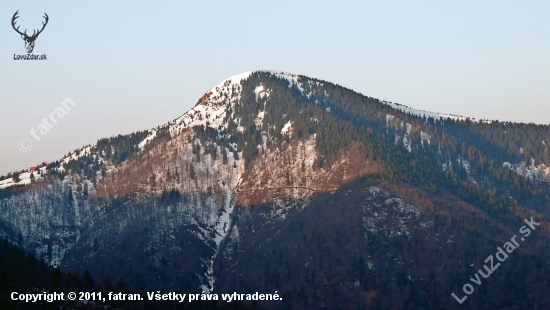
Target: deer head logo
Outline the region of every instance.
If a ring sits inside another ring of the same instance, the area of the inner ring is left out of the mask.
[[[16,19],[20,17],[18,15],[17,17],[18,11],[16,11],[12,18],[12,22],[11,23],[14,30],[21,35],[22,38],[25,42],[25,47],[27,51],[27,53],[32,53],[32,52],[34,48],[35,41],[40,33],[43,31],[47,24],[49,19],[48,14],[44,13],[45,22],[43,22],[43,25],[41,30],[33,30],[33,34],[30,36],[27,35],[27,31],[26,29],[23,33],[19,31],[19,27],[18,25],[16,29]]]

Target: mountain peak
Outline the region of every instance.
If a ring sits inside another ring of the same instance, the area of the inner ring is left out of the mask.
[[[322,305],[331,309],[355,298],[356,308],[368,308],[363,293],[372,296],[383,291],[393,294],[388,299],[404,298],[409,304],[380,304],[379,308],[429,308],[426,304],[406,297],[426,290],[426,286],[442,288],[430,296],[444,308],[454,301],[447,293],[464,283],[455,275],[475,272],[469,267],[494,252],[494,240],[503,240],[529,216],[540,222],[540,228],[521,248],[530,255],[539,253],[541,258],[518,257],[515,280],[543,289],[546,282],[533,276],[550,265],[543,245],[549,244],[550,176],[548,150],[549,126],[459,121],[363,95],[342,86],[314,78],[277,71],[251,71],[232,76],[207,91],[190,110],[174,120],[150,130],[102,139],[53,163],[37,167],[41,173],[31,180],[30,170],[0,181],[0,195],[0,234],[53,265],[71,269],[88,269],[93,277],[123,279],[125,283],[147,289],[207,293],[280,291],[290,303],[292,296],[301,296],[297,309],[322,308],[317,296],[326,296]],[[494,283],[509,283],[506,272],[496,274]],[[495,288],[500,296],[509,296],[508,286]],[[538,261],[546,264],[523,274]],[[526,300],[530,296],[514,295],[517,300]],[[481,299],[492,298],[479,291]]]

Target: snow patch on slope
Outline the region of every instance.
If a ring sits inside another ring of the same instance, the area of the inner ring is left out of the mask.
[[[285,80],[289,82],[289,88],[291,88],[294,84],[303,94],[304,90],[304,89],[299,81],[299,76],[294,74],[283,72],[273,71],[269,71],[269,70],[265,72],[268,72],[276,76],[277,78]]]
[[[255,88],[254,92],[256,96],[256,101],[258,101],[258,99],[261,99],[269,97],[270,93],[269,89],[266,89],[262,86],[264,85],[260,85]]]
[[[421,131],[421,142],[423,146],[425,139],[429,145],[431,141],[431,136],[423,131]]]
[[[292,131],[292,122],[290,121],[288,121],[284,126],[281,131],[281,134],[287,134],[291,135]]]
[[[262,112],[259,112],[255,120],[255,124],[257,127],[261,127],[263,123],[263,120],[265,116],[265,111],[260,111]]]
[[[157,133],[157,132],[156,128],[152,128],[154,129],[149,130],[149,135],[142,141],[138,144],[139,149],[142,150],[145,145],[147,144],[156,137]]]
[[[372,186],[365,189],[371,194],[362,204],[363,217],[362,220],[364,229],[377,236],[383,236],[388,238],[392,238],[398,236],[409,236],[414,230],[421,229],[432,226],[434,222],[428,221],[423,217],[420,209],[413,205],[407,203],[401,198],[387,192],[375,186]],[[369,238],[366,234],[367,241]]]
[[[525,178],[533,182],[550,182],[550,168],[543,164],[535,166],[535,160],[533,158],[528,166],[525,162],[521,162],[516,164],[512,164],[508,162],[504,162],[503,166],[511,170]]]
[[[69,161],[76,160],[81,157],[89,155],[91,152],[91,147],[89,146],[82,149],[81,149],[74,153],[69,155],[69,156],[63,158],[62,160],[64,163],[68,163]]]

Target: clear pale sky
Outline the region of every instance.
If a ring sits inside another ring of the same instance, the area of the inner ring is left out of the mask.
[[[226,78],[245,71],[266,69],[284,71],[327,80],[355,90],[363,94],[425,110],[487,119],[550,124],[550,1],[360,1],[343,3],[296,1],[195,1],[87,1],[1,1],[0,10],[0,175],[47,161],[59,159],[70,151],[101,138],[155,127],[179,116],[191,108],[206,91]],[[49,23],[37,39],[33,54],[48,56],[46,61],[13,60],[14,54],[26,54],[24,42],[11,26],[11,18],[18,9],[20,17],[17,21],[21,30],[41,27],[45,11],[49,17]],[[39,142],[29,134],[67,98],[71,98],[76,104]],[[33,143],[29,152],[20,152],[17,142],[26,137]]]

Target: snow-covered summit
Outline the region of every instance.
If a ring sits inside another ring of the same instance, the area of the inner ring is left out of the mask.
[[[323,81],[306,81],[300,80],[300,75],[274,70],[258,70],[244,72],[230,77],[224,80],[213,87],[204,94],[193,108],[186,112],[180,117],[160,127],[166,129],[172,134],[197,126],[209,127],[218,130],[223,128],[227,128],[229,118],[235,117],[232,115],[227,115],[228,108],[233,107],[240,102],[242,89],[242,82],[247,79],[253,74],[259,72],[268,73],[282,80],[287,81],[289,88],[294,86],[304,94],[308,99],[312,94],[305,91],[307,83],[315,83],[318,85],[323,85]],[[466,121],[466,117],[456,115],[427,111],[416,109],[397,103],[382,101],[381,102],[397,110],[413,115],[441,120],[450,119],[461,121]],[[269,96],[269,90],[265,89],[263,85],[257,85],[254,91],[257,99]],[[156,127],[149,131],[149,134],[139,145],[141,149],[153,139],[159,132]],[[232,120],[240,126],[238,117]],[[325,110],[330,111],[328,107]]]
[[[291,73],[269,70],[261,70],[259,71],[249,71],[229,77],[212,88],[201,97],[195,106],[180,117],[160,127],[168,130],[172,134],[190,128],[197,126],[202,126],[216,129],[227,128],[228,122],[227,123],[226,113],[229,107],[233,107],[240,102],[242,87],[241,83],[251,75],[256,72],[263,72],[270,73],[278,78],[289,82],[289,87],[295,85],[301,90],[303,90],[298,80],[299,76]],[[154,128],[149,131],[149,135],[138,145],[141,149],[148,143],[158,134],[159,130]],[[235,123],[239,124],[239,119],[234,119]]]

